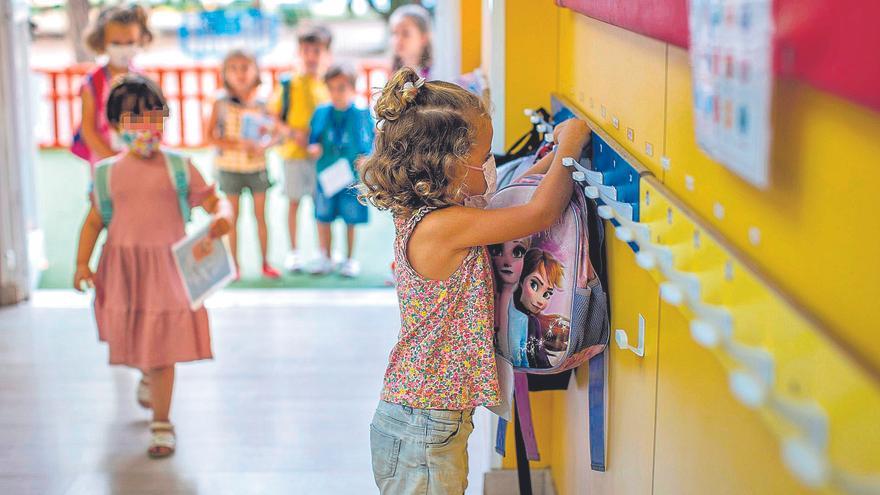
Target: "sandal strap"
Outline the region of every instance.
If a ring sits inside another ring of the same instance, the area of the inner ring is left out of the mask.
[[[150,423],[150,430],[154,432],[159,431],[169,431],[173,433],[174,429],[174,425],[169,422],[154,421]]]
[[[172,424],[168,422],[153,422],[150,424],[151,434],[151,448],[162,447],[174,450],[176,443],[176,436],[174,432],[174,428]]]
[[[154,448],[157,447],[162,447],[174,450],[176,443],[176,438],[173,433],[169,432],[161,431],[163,432],[154,432],[151,438],[150,446]]]

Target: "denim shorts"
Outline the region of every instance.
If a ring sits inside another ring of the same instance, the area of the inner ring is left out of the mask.
[[[463,494],[467,486],[468,468],[467,441],[473,430],[473,409],[459,411],[447,410],[420,409],[381,401],[377,408],[370,429],[373,476],[382,495],[440,495]]]
[[[369,219],[369,212],[368,207],[359,201],[357,189],[353,187],[344,189],[331,197],[326,197],[319,183],[315,189],[315,216],[318,222],[325,223],[331,223],[339,217],[348,225],[366,224]]]

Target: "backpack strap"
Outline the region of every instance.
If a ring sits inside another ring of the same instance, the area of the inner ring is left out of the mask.
[[[280,82],[282,91],[281,96],[281,108],[279,116],[282,123],[286,125],[291,105],[292,79],[290,74],[283,74],[280,78]]]
[[[93,188],[93,194],[95,199],[95,203],[105,226],[109,226],[113,212],[112,199],[110,195],[110,171],[112,166],[116,161],[115,157],[109,157],[97,163],[96,165]]]
[[[189,222],[191,217],[191,209],[189,203],[189,182],[190,178],[188,165],[183,156],[177,153],[163,150],[168,171],[169,176],[177,194],[181,214],[185,224]]]

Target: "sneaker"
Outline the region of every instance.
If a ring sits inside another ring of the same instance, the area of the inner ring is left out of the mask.
[[[323,256],[313,262],[313,264],[309,267],[308,272],[311,275],[318,276],[330,274],[334,268],[332,261],[328,258]]]
[[[344,277],[349,278],[354,278],[358,276],[361,272],[361,268],[359,262],[352,259],[348,259],[343,265],[339,273]]]
[[[337,271],[341,270],[345,264],[347,260],[343,255],[337,252],[332,255],[332,259],[333,269]]]
[[[270,279],[278,279],[281,277],[281,273],[276,269],[267,263],[263,263],[262,272],[263,277]]]
[[[285,262],[285,268],[288,272],[295,273],[301,273],[305,266],[304,260],[298,251],[294,250],[287,255]]]

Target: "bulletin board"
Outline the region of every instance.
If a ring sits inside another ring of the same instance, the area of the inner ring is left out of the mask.
[[[880,65],[876,59],[880,44],[880,29],[875,28],[876,19],[880,18],[880,2],[857,0],[774,0],[773,7],[776,29],[773,43],[775,72],[778,76],[802,80],[821,90],[828,91],[866,106],[880,112]],[[688,0],[634,0],[623,2],[612,0],[557,0],[558,5],[610,24],[682,47],[687,48],[689,43],[688,22]]]

